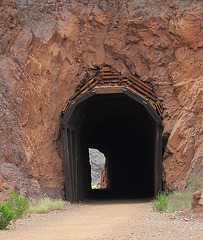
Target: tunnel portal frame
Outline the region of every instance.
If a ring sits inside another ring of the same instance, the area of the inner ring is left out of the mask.
[[[126,88],[120,87],[99,87],[91,90],[76,99],[70,103],[69,107],[64,116],[61,123],[62,136],[63,150],[63,158],[65,181],[65,197],[67,201],[73,202],[77,202],[84,199],[88,197],[89,186],[88,185],[84,178],[88,169],[83,165],[83,161],[81,159],[82,156],[80,142],[80,132],[79,128],[75,127],[77,123],[76,123],[83,115],[81,111],[77,112],[77,113],[73,118],[74,111],[79,105],[95,95],[112,94],[123,94],[132,99],[144,107],[151,117],[155,125],[155,135],[154,144],[155,148],[154,165],[154,196],[158,195],[158,192],[162,190],[162,165],[161,161],[162,157],[162,123],[161,118],[148,101],[137,94],[133,92]]]
[[[153,138],[154,152],[153,150],[154,158],[154,167],[153,171],[154,187],[154,197],[162,190],[162,116],[161,118],[162,109],[155,96],[153,90],[150,86],[143,82],[135,76],[130,74],[129,76],[124,77],[110,66],[106,65],[102,67],[99,67],[97,72],[94,76],[80,82],[72,98],[68,100],[62,112],[61,129],[63,153],[63,167],[65,178],[65,199],[71,202],[77,202],[88,197],[91,186],[90,188],[91,179],[88,179],[87,175],[90,171],[90,165],[83,163],[85,162],[83,158],[89,159],[86,149],[84,149],[81,131],[86,112],[85,113],[85,108],[95,96],[108,95],[113,95],[115,94],[124,96],[134,101],[147,111],[153,124],[154,132]]]

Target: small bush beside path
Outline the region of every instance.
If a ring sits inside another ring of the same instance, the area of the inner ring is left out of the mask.
[[[9,191],[8,194],[8,200],[2,204],[0,206],[0,229],[2,229],[6,228],[11,220],[14,222],[19,218],[21,218],[25,212],[29,209],[29,204],[28,200],[24,199],[26,198],[22,196],[17,192],[19,191]]]
[[[24,214],[29,213],[47,213],[54,210],[62,210],[65,206],[70,205],[70,203],[59,199],[53,200],[47,197],[38,200],[34,200],[30,202],[18,193],[18,191],[9,191],[8,194],[8,200],[0,204],[0,230],[1,230],[7,227],[11,221],[15,223],[17,219],[22,218]]]
[[[70,205],[70,203],[59,199],[53,200],[47,197],[45,198],[43,198],[36,201],[33,201],[30,206],[29,211],[29,212],[34,213],[46,213],[55,210],[62,210],[65,205]]]

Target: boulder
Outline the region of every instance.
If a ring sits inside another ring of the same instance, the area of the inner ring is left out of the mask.
[[[194,193],[192,197],[191,203],[191,207],[192,211],[198,214],[201,214],[203,217],[203,189],[201,190],[200,190]]]

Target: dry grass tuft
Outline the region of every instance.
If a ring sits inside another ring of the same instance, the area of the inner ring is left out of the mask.
[[[153,207],[155,210],[167,212],[182,211],[182,210],[187,209],[191,207],[191,203],[192,195],[198,190],[203,188],[203,182],[201,181],[197,178],[193,178],[189,179],[184,190],[176,190],[172,192],[167,193],[167,192],[159,194],[158,195],[156,199],[154,201],[154,207]]]
[[[36,213],[46,213],[55,210],[62,210],[65,205],[69,205],[71,203],[60,200],[53,200],[49,198],[45,197],[47,198],[43,198],[34,203],[34,202],[30,204],[29,212]]]
[[[184,190],[177,190],[168,194],[167,196],[168,202],[167,212],[181,211],[185,209],[187,209],[191,207],[191,203],[192,195],[198,190],[203,188],[203,182],[196,178],[193,178],[189,179]]]

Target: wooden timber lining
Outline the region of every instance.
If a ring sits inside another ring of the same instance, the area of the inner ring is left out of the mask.
[[[139,79],[137,77],[130,74],[129,76],[125,77],[123,76],[112,68],[113,67],[108,66],[105,66],[98,68],[98,70],[94,77],[91,77],[82,81],[81,82],[77,87],[73,96],[66,102],[65,106],[62,111],[62,115],[64,115],[67,110],[70,103],[78,97],[89,91],[94,89],[96,87],[108,87],[119,86],[128,89],[138,95],[147,100],[158,114],[161,116],[163,111],[161,106],[157,101],[157,99],[153,91],[153,90],[148,84],[144,83]]]

